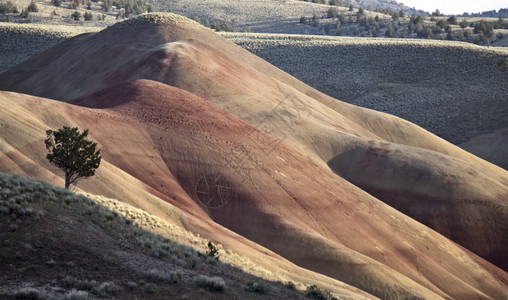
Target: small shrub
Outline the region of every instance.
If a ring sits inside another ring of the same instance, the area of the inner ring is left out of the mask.
[[[450,16],[452,17],[449,17],[447,21],[451,24],[453,25],[457,25],[458,23],[458,21],[456,17],[454,16]]]
[[[191,16],[190,19],[196,21],[196,22],[201,24],[202,23],[199,17],[194,15],[195,16]]]
[[[81,19],[82,15],[79,11],[75,11],[72,15],[71,13],[71,17],[76,21],[79,21]]]
[[[90,291],[99,289],[98,288],[98,283],[94,280],[89,281],[87,280],[78,280],[77,278],[70,276],[65,276],[61,281],[61,285],[66,288],[75,288],[81,290],[85,290]]]
[[[129,282],[126,283],[126,285],[127,289],[132,291],[133,290],[137,289],[138,285],[137,283],[129,281]]]
[[[337,8],[333,7],[332,7],[328,10],[327,15],[327,17],[330,18],[336,18],[338,14],[338,12]]]
[[[56,262],[54,259],[51,259],[47,261],[46,264],[51,267],[55,267],[57,263]]]
[[[310,285],[312,286],[308,286],[305,292],[306,296],[313,299],[324,300],[338,300],[337,298],[332,295],[327,291],[324,291],[315,285]]]
[[[27,11],[30,12],[39,12],[39,9],[36,3],[34,2],[36,1],[31,1],[28,7],[27,6]]]
[[[317,24],[318,26],[320,20],[319,16],[315,13],[314,14],[312,20],[312,22],[313,26],[317,27]]]
[[[118,286],[113,282],[104,282],[96,289],[94,289],[94,292],[98,295],[102,297],[105,297],[115,295],[119,290]]]
[[[209,241],[207,245],[209,250],[208,249],[207,255],[210,257],[217,259],[219,259],[219,256],[217,247],[210,241]]]
[[[288,282],[284,283],[284,287],[285,285],[288,289],[292,290],[296,290],[296,286],[294,282],[290,281],[286,281]]]
[[[246,33],[251,33],[253,32],[251,27],[247,26],[244,26],[241,32]]]
[[[91,21],[93,18],[93,14],[90,12],[86,12],[82,15],[84,16],[84,20],[87,21]]]
[[[157,287],[156,285],[152,283],[149,283],[145,285],[144,288],[145,293],[149,294],[153,294],[157,292]]]
[[[212,277],[210,277],[203,275],[199,275],[201,276],[196,277],[194,281],[197,286],[204,288],[210,291],[217,292],[222,292],[225,290],[226,284],[224,280],[220,277],[216,276]]]
[[[19,299],[34,300],[40,299],[44,298],[40,295],[38,290],[31,288],[23,288],[14,293],[14,297],[15,299]]]
[[[2,215],[6,216],[10,214],[10,211],[8,207],[4,206],[0,206],[0,215]]]
[[[262,282],[254,282],[252,281],[247,284],[247,290],[253,292],[262,294],[266,294],[269,292],[270,288],[268,285]]]
[[[66,288],[71,288],[76,286],[76,284],[78,281],[75,277],[67,276],[66,275],[61,281],[62,286]]]
[[[176,283],[181,276],[180,274],[176,272],[172,272],[168,274],[162,271],[156,269],[152,269],[148,271],[145,274],[146,279],[151,282],[159,282]]]
[[[84,291],[79,291],[75,289],[72,289],[71,291],[66,294],[63,298],[63,300],[85,300],[89,299],[89,295],[88,292]]]
[[[30,13],[27,9],[23,9],[20,14],[21,17],[24,18],[28,18]]]
[[[188,260],[188,264],[186,265],[192,269],[196,269],[198,266],[200,262],[200,259],[196,257],[193,257]]]

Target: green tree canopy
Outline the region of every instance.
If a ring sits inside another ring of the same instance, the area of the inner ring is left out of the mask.
[[[65,172],[65,188],[68,189],[71,184],[75,184],[77,180],[83,177],[89,177],[95,175],[95,170],[99,167],[101,160],[100,150],[96,150],[97,143],[87,140],[88,133],[88,129],[81,134],[77,127],[73,128],[65,126],[57,131],[50,130],[46,130],[47,138],[45,142],[46,147],[50,153],[45,157],[54,165]]]

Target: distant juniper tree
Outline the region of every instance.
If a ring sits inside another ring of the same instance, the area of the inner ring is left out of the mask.
[[[342,12],[341,12],[338,17],[338,19],[341,23],[345,23],[347,20],[345,14]]]
[[[393,26],[392,25],[391,23],[385,33],[386,38],[387,37],[391,37],[390,38],[395,36],[395,31]]]
[[[85,21],[91,21],[93,18],[93,14],[90,12],[85,12],[83,15]]]
[[[501,14],[499,14],[497,23],[495,24],[495,28],[498,29],[503,29],[505,28],[504,19],[503,15]]]
[[[109,12],[111,10],[112,6],[112,0],[103,0],[101,5],[105,12]]]
[[[320,20],[318,15],[316,14],[318,13],[314,13],[312,20],[313,26],[317,27],[319,23]]]
[[[189,17],[191,20],[197,21],[196,22],[201,24],[202,23],[200,18],[197,16],[194,15]]]
[[[492,36],[494,27],[492,24],[484,20],[479,21],[481,22],[475,24],[474,27],[474,33],[476,34],[480,34],[481,32],[484,36],[488,37]]]
[[[336,7],[331,7],[327,12],[327,17],[330,18],[336,18],[338,14],[338,11]]]
[[[79,178],[90,177],[95,175],[95,171],[99,166],[102,158],[100,154],[100,150],[96,150],[97,143],[91,141],[86,139],[88,135],[88,129],[81,134],[77,127],[73,128],[65,126],[57,131],[49,130],[46,131],[47,137],[45,141],[46,148],[50,153],[45,157],[54,165],[64,171],[65,181],[65,188],[68,189],[71,184],[75,184]]]
[[[36,3],[34,2],[36,1],[31,1],[27,8],[27,11],[30,12],[39,12],[39,9]]]
[[[21,17],[24,18],[28,18],[30,13],[27,9],[23,9],[20,14]]]
[[[76,10],[72,15],[71,13],[71,17],[76,21],[79,21],[81,19],[82,15],[79,11]]]
[[[449,22],[449,24],[453,25],[457,25],[458,23],[458,19],[454,16],[450,16],[452,17],[449,17],[447,21]]]
[[[431,14],[432,16],[437,17],[443,16],[443,15],[440,11],[439,9],[435,9],[437,10]]]

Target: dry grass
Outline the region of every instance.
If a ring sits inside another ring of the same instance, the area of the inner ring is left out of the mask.
[[[202,0],[191,5],[186,1],[179,0],[175,1],[155,1],[154,5],[161,11],[167,11],[186,16],[198,16],[203,20],[207,19],[211,22],[215,20],[230,23],[239,31],[245,26],[249,26],[256,32],[271,32],[302,33],[302,28],[295,26],[302,15],[312,16],[313,13],[324,14],[329,9],[329,5],[324,5],[294,0],[260,0],[256,1],[246,0],[237,0],[233,1],[221,0]]]
[[[79,6],[75,9],[70,7],[72,1],[62,1],[61,7],[56,7],[51,0],[35,0],[39,11],[37,12],[31,12],[26,20],[16,14],[12,14],[10,17],[11,21],[18,22],[23,22],[45,24],[52,24],[57,25],[70,24],[89,27],[104,27],[112,24],[116,22],[116,15],[119,11],[113,8],[110,12],[106,12],[101,8],[101,4],[98,2],[91,2],[92,6],[90,11],[86,7],[86,1],[81,1]],[[93,14],[93,19],[90,21],[84,21],[82,17],[80,21],[75,21],[70,15],[77,10],[82,14],[85,12],[89,12]],[[32,0],[9,0],[21,11],[26,8]],[[104,16],[104,20],[98,20],[98,16]]]
[[[280,283],[288,279],[259,267],[247,258],[236,254],[219,246],[221,257],[220,262],[205,255],[207,241],[177,226],[168,223],[141,210],[119,201],[89,194],[77,194],[65,189],[51,186],[43,181],[0,172],[0,215],[3,220],[12,225],[5,229],[15,233],[31,222],[41,223],[49,217],[56,216],[61,219],[67,219],[70,223],[86,224],[90,222],[101,228],[118,243],[129,249],[139,249],[129,254],[126,262],[140,272],[140,278],[138,282],[96,281],[67,276],[60,280],[60,285],[64,288],[62,297],[66,299],[81,299],[89,294],[108,298],[120,293],[126,293],[130,290],[146,293],[155,293],[164,285],[182,285],[202,287],[211,292],[225,292],[227,287],[229,295],[249,293],[243,286],[254,279],[268,286],[278,294],[299,298],[298,293]],[[57,296],[47,287],[41,287],[33,283],[18,289],[0,283],[0,297],[16,298],[18,294],[36,294],[42,298],[47,297],[51,298]],[[63,262],[59,255],[57,260],[47,261],[45,268],[54,268]],[[303,284],[298,283],[300,289],[306,288]],[[101,235],[93,237],[97,239],[102,239]],[[149,255],[149,261],[142,255]],[[135,243],[130,245],[129,240]]]
[[[96,32],[102,29],[97,27],[90,27],[63,25],[27,24],[5,23],[0,22],[0,51],[1,55],[0,72],[1,73],[7,70],[11,67],[38,53],[55,45],[71,37],[88,32]]]

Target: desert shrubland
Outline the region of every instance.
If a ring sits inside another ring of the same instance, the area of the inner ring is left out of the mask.
[[[1,54],[0,73],[38,53],[51,47],[71,37],[88,32],[96,32],[103,28],[91,27],[56,25],[30,24],[24,24],[4,23],[0,22],[0,52]]]
[[[357,105],[393,114],[417,124],[455,143],[459,143],[467,140],[476,133],[505,126],[503,112],[508,100],[506,99],[508,74],[500,61],[508,56],[508,48],[490,48],[459,42],[430,40],[309,36],[298,35],[221,33],[227,38],[315,88],[335,98]]]
[[[67,274],[58,281],[57,285],[63,288],[63,294],[57,296],[52,288],[33,285],[22,288],[16,288],[4,284],[0,285],[0,296],[14,299],[19,294],[36,294],[46,297],[59,297],[66,299],[85,299],[92,296],[109,298],[124,293],[136,293],[153,294],[164,290],[163,285],[188,285],[201,287],[212,292],[224,292],[227,285],[234,291],[245,291],[239,279],[245,276],[244,283],[255,281],[264,286],[275,285],[280,293],[295,293],[290,289],[277,282],[288,280],[284,275],[276,274],[258,266],[247,258],[229,250],[225,252],[219,244],[216,249],[221,252],[221,261],[206,255],[208,240],[167,222],[146,212],[116,200],[89,194],[81,194],[31,178],[4,173],[0,173],[0,211],[2,220],[8,225],[6,229],[11,235],[22,234],[29,224],[45,224],[55,217],[70,224],[81,224],[86,227],[93,226],[107,234],[109,239],[114,238],[123,249],[137,249],[138,252],[130,252],[128,263],[134,265],[139,275],[136,281],[131,280],[123,281],[85,278]],[[64,265],[70,270],[77,268],[76,263],[68,262],[56,255],[40,262],[45,270],[57,270]],[[111,248],[102,253],[110,260],[114,260]],[[217,274],[230,274],[236,279],[230,284],[228,275],[217,276]],[[28,251],[34,247],[30,244],[22,243]]]

